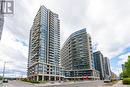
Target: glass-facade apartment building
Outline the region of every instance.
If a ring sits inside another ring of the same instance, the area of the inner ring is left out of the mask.
[[[89,80],[90,79],[97,79],[101,78],[99,76],[99,71],[95,70],[94,67],[94,62],[92,48],[92,44],[90,35],[86,32],[86,29],[82,29],[78,31],[77,31],[70,35],[68,39],[67,39],[63,45],[62,49],[61,50],[61,64],[63,68],[64,66],[65,74],[65,79],[74,80],[72,79],[82,80],[84,76],[87,76]]]
[[[28,70],[27,75],[28,73],[28,79],[33,80],[40,81],[47,80],[51,80],[51,81],[55,80],[59,80],[63,79],[63,69],[60,65],[59,63],[60,57],[60,25],[60,21],[58,16],[59,15],[52,12],[52,11],[48,9],[44,6],[41,6],[34,19],[34,21],[30,31],[29,49],[28,62]]]
[[[104,60],[105,62],[103,55],[100,51],[95,52],[93,53],[94,61],[95,69],[99,71],[100,73],[100,79],[103,80],[105,79],[105,64]]]
[[[110,62],[108,58],[103,56],[103,54],[99,51],[93,53],[94,61],[95,69],[99,71],[100,73],[100,79],[103,80],[108,79],[106,80],[111,79],[111,73]]]
[[[104,57],[105,62],[104,60],[105,64],[105,79],[111,79],[111,73],[110,62],[108,58],[106,57]]]

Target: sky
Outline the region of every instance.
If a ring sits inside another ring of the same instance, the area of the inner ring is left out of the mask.
[[[3,31],[2,38],[0,42],[0,75],[2,75],[2,73],[4,61],[7,61],[6,66],[6,72],[5,76],[16,77],[22,76],[26,77],[27,67],[28,54],[29,36],[29,31],[33,23],[33,20],[37,12],[41,5],[43,5],[55,13],[59,14],[60,23],[61,43],[61,47],[63,46],[62,45],[69,36],[72,33],[76,31],[81,29],[86,28],[88,33],[91,35],[93,44],[93,51],[95,51],[100,50],[103,54],[104,56],[109,58],[110,59],[111,67],[112,71],[116,73],[118,75],[121,71],[121,64],[127,61],[127,56],[130,55],[130,4],[130,0],[15,0],[14,2],[15,4],[14,9],[15,11],[13,15],[7,15],[5,18],[4,26]]]

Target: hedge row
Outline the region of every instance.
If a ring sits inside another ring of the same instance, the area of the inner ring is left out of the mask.
[[[36,83],[40,83],[40,81],[36,81],[32,80],[23,79],[21,80],[25,82]]]
[[[123,80],[123,84],[130,85],[130,78],[124,78]]]

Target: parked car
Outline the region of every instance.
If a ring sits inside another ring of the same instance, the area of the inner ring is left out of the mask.
[[[106,79],[105,78],[104,83],[108,83],[112,81],[108,79]]]
[[[4,79],[3,82],[4,83],[8,83],[8,79]]]

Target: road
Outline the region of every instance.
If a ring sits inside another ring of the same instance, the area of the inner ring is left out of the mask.
[[[51,84],[53,83],[39,84],[34,84],[20,81],[10,81],[7,83],[2,84],[5,85],[1,87],[99,87],[104,83],[101,81],[89,81],[75,82],[71,82],[57,83]]]
[[[103,83],[102,81],[83,81],[81,82],[72,82],[62,83],[58,85],[54,85],[46,86],[39,86],[42,87],[99,87],[104,84]]]
[[[3,86],[0,86],[1,87],[130,87],[130,86],[126,86],[121,83],[123,82],[120,81],[116,84],[112,86],[105,86],[103,82],[104,81],[89,81],[75,82],[63,82],[61,83],[57,82],[53,84],[52,83],[40,84],[34,84],[21,81],[9,81],[9,83],[4,83]]]
[[[13,80],[15,81],[10,81],[7,83],[3,83],[3,86],[0,86],[1,87],[37,87],[33,84],[21,81],[19,81]]]

